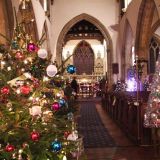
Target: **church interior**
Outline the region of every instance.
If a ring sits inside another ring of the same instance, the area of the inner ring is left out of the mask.
[[[116,160],[160,160],[160,0],[0,0],[0,160]]]

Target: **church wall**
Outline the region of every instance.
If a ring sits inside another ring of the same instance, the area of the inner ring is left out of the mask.
[[[127,9],[119,23],[119,30],[117,42],[117,48],[116,46],[117,51],[117,55],[118,59],[120,66],[121,64],[121,56],[119,56],[118,55],[122,55],[123,49],[125,42],[125,34],[126,30],[125,25],[126,21],[128,20],[129,23],[132,31],[133,40],[132,40],[129,42],[133,44],[129,46],[135,45],[134,44],[136,39],[137,29],[137,23],[139,16],[139,11],[142,0],[132,0],[132,1],[129,5]],[[152,27],[155,23],[160,17],[160,7],[159,9],[160,1],[158,0],[154,0],[155,2],[157,11],[155,11],[152,25]],[[120,77],[122,76],[121,73],[121,67],[120,70]]]
[[[54,3],[52,10],[52,19],[51,17],[52,28],[53,34],[52,49],[54,52],[54,56],[56,56],[56,45],[58,37],[61,31],[66,24],[68,22],[75,17],[83,13],[85,13],[94,17],[97,19],[105,26],[109,33],[112,39],[114,45],[113,48],[114,55],[113,58],[113,62],[115,58],[116,59],[115,55],[115,51],[117,35],[116,36],[117,33],[108,28],[112,25],[118,23],[118,5],[117,1],[113,0],[83,0],[79,1],[73,0],[67,0],[67,2],[66,4],[66,0],[55,0]]]

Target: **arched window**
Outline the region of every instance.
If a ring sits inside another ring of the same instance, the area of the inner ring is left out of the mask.
[[[149,67],[150,73],[155,73],[155,62],[157,61],[158,55],[160,51],[160,44],[155,37],[152,37],[151,42],[150,40],[149,53],[149,63],[150,69]]]
[[[73,57],[73,63],[75,66],[77,70],[76,73],[78,74],[82,74],[84,73],[90,75],[94,72],[94,53],[90,45],[90,44],[83,40],[83,41],[80,42],[77,46],[74,52]]]

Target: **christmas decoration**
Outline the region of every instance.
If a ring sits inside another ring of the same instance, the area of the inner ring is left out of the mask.
[[[51,110],[58,111],[60,108],[60,104],[58,102],[54,102],[51,107],[53,109]]]
[[[70,132],[69,131],[65,131],[64,134],[64,138],[67,139],[67,138],[70,134]]]
[[[5,151],[10,152],[14,151],[15,149],[14,145],[9,144],[5,147]]]
[[[51,149],[53,152],[57,152],[61,150],[62,148],[62,144],[58,141],[56,140],[52,142],[51,145]]]
[[[41,110],[41,106],[33,106],[33,107],[29,109],[31,115],[34,116],[40,116],[42,112]]]
[[[146,127],[155,128],[159,128],[160,126],[160,53],[157,61],[156,64],[156,71],[154,75],[153,80],[151,84],[151,92],[149,96],[148,103],[148,104],[145,111],[144,118],[144,126]]]
[[[14,49],[18,49],[19,45],[18,45],[17,41],[13,40],[11,43],[11,48]]]
[[[20,87],[20,92],[25,95],[29,94],[31,90],[29,86],[25,85]]]
[[[33,131],[31,134],[31,139],[34,141],[38,141],[40,137],[40,135],[37,131]]]
[[[127,87],[126,83],[122,82],[123,81],[118,80],[116,84],[115,91],[116,92],[125,91]]]
[[[47,71],[47,75],[50,77],[54,77],[56,75],[57,71],[57,67],[54,65],[49,65],[46,70]]]
[[[45,49],[39,49],[38,52],[38,57],[39,57],[43,59],[47,58],[48,53],[47,52]]]
[[[4,87],[2,88],[1,89],[1,94],[6,95],[10,93],[10,91],[9,87]]]
[[[0,140],[1,144],[0,155],[0,159],[5,159],[9,160],[14,159],[35,159],[39,160],[44,159],[55,159],[59,160],[67,157],[76,146],[76,142],[71,143],[64,137],[64,133],[66,132],[72,133],[72,121],[74,121],[74,115],[72,114],[68,120],[66,117],[71,109],[72,111],[73,104],[68,105],[68,99],[64,98],[65,79],[62,77],[64,63],[60,66],[50,65],[52,63],[51,59],[44,49],[40,49],[43,40],[43,36],[37,42],[33,41],[31,36],[23,30],[25,29],[24,23],[19,23],[15,16],[16,22],[12,40],[10,41],[11,46],[4,47],[4,50],[2,56],[2,60],[3,60],[0,77],[0,115],[1,119],[0,124]],[[61,141],[56,140],[52,142],[55,138]],[[64,145],[62,149],[62,144]],[[68,107],[61,107],[66,106]]]
[[[27,50],[30,52],[32,52],[36,51],[37,47],[34,43],[29,43],[27,46]]]
[[[61,107],[65,106],[66,102],[64,99],[59,99],[59,101],[58,101]]]
[[[17,50],[15,57],[19,60],[25,59],[24,58],[24,56],[22,52],[18,51]]]
[[[67,68],[67,72],[71,74],[75,73],[76,71],[76,67],[72,65],[69,65]]]

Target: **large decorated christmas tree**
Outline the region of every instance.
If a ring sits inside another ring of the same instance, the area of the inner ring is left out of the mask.
[[[160,127],[160,56],[159,56],[157,61],[156,64],[156,71],[153,77],[153,78],[150,90],[151,90],[151,92],[149,96],[148,105],[147,105],[144,117],[144,123],[145,127],[158,128]]]
[[[10,160],[14,159],[19,160],[56,160],[67,159],[68,155],[76,153],[78,147],[77,142],[78,135],[76,129],[72,112],[72,107],[67,104],[68,100],[64,93],[65,81],[61,73],[61,67],[57,67],[56,64],[52,63],[46,50],[42,48],[41,49],[42,39],[37,42],[33,42],[31,37],[26,33],[22,24],[17,24],[17,25],[14,31],[14,35],[11,41],[8,41],[8,47],[4,46],[1,47],[1,61],[0,84],[0,159],[6,160]]]

